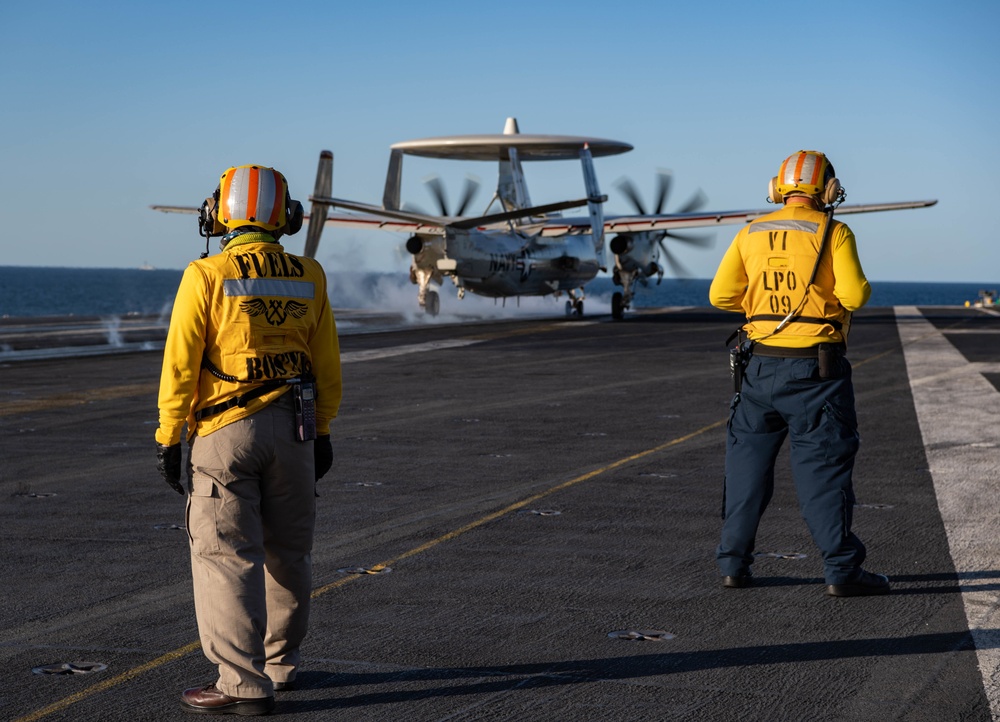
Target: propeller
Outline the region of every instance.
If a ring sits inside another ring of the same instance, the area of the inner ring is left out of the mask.
[[[470,175],[466,176],[460,201],[452,214],[449,210],[449,203],[444,185],[439,176],[434,175],[427,178],[424,182],[431,194],[436,199],[441,216],[452,217],[464,216],[465,212],[479,190],[480,184],[477,177]]]
[[[693,275],[688,268],[681,263],[673,253],[669,250],[664,242],[664,238],[662,236],[658,241],[661,251],[674,276],[678,278],[689,278]]]
[[[479,179],[472,174],[466,176],[461,199],[453,215],[449,210],[449,205],[445,188],[439,176],[431,175],[423,181],[436,201],[441,215],[445,217],[462,217],[477,193],[480,185]],[[416,255],[422,249],[423,243],[419,237],[413,236],[399,248],[404,248],[409,254]],[[426,211],[416,204],[404,203],[402,207],[405,210],[427,215]]]
[[[662,230],[658,232],[657,242],[668,264],[676,276],[690,276],[691,274],[667,247],[664,240],[668,237],[680,242],[704,248],[713,245],[714,235],[709,235]],[[656,175],[656,201],[651,215],[660,215],[664,214],[672,183],[672,174],[661,169]],[[622,178],[614,184],[630,201],[640,215],[648,215],[642,197],[630,179]],[[689,200],[673,213],[679,214],[692,213],[702,209],[707,203],[707,196],[698,188]]]

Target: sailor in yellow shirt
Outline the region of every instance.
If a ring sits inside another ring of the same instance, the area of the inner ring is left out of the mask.
[[[315,482],[332,467],[330,424],[341,402],[341,370],[338,339],[323,269],[315,260],[288,254],[278,242],[280,235],[295,233],[302,225],[302,205],[291,200],[283,174],[262,166],[239,166],[226,170],[214,195],[203,204],[199,227],[203,237],[222,235],[222,253],[190,263],[183,276],[174,305],[164,353],[159,396],[160,423],[156,433],[159,472],[176,491],[186,493],[181,481],[181,438],[186,424],[189,453],[187,517],[196,613],[203,652],[219,668],[216,682],[183,691],[181,703],[185,711],[213,714],[267,715],[274,707],[274,691],[292,686],[301,659],[299,647],[307,631],[311,590],[311,553],[315,521]]]
[[[738,233],[722,260],[708,292],[713,306],[745,315],[745,340],[735,367],[742,381],[732,401],[727,431],[724,519],[717,559],[725,587],[742,588],[752,584],[751,568],[758,525],[773,493],[775,459],[786,436],[790,437],[792,471],[803,517],[823,557],[827,593],[833,596],[861,596],[886,593],[890,589],[887,577],[863,570],[866,547],[851,530],[854,500],[852,473],[859,440],[850,365],[845,354],[852,312],[866,304],[871,290],[859,261],[854,234],[845,224],[833,220],[833,210],[845,197],[830,160],[816,151],[800,151],[785,159],[770,185],[769,199],[783,207],[748,224]]]

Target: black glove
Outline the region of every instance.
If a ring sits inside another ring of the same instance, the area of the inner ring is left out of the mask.
[[[180,484],[181,468],[181,447],[180,443],[169,446],[163,445],[157,442],[157,469],[161,475],[171,487],[181,495],[185,495],[185,488]]]
[[[314,441],[315,476],[317,481],[325,475],[329,471],[332,466],[333,460],[333,452],[330,434],[318,436]]]

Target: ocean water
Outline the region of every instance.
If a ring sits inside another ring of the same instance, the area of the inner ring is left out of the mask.
[[[59,316],[99,316],[160,315],[167,318],[182,274],[182,270],[106,269],[46,267],[0,267],[0,318]],[[338,308],[383,309],[416,312],[416,289],[402,273],[371,273],[351,274],[331,273],[330,278],[331,303]],[[997,289],[1000,283],[873,282],[873,291],[869,306],[924,305],[961,306],[976,299],[981,289]],[[665,279],[658,285],[654,282],[638,289],[635,307],[685,306],[707,306],[708,279]],[[609,276],[600,276],[586,286],[586,308],[594,312],[604,311],[615,288]],[[479,306],[499,307],[493,300],[476,298],[469,294],[463,302],[455,299],[453,286],[447,281],[442,290],[442,311],[457,311]],[[562,302],[545,299],[543,308],[560,309]],[[525,307],[537,308],[542,299],[524,299]],[[517,308],[516,299],[510,299],[504,307]]]

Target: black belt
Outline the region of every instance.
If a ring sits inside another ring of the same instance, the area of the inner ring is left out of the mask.
[[[796,316],[791,319],[790,323],[802,323],[824,325],[828,325],[837,331],[842,330],[843,325],[839,320],[816,317]],[[760,314],[747,318],[748,322],[753,323],[760,321],[782,321],[787,317],[779,315]]]
[[[198,410],[195,414],[196,421],[218,414],[235,407],[244,408],[248,401],[261,396],[273,390],[289,384],[298,382],[299,378],[294,378],[267,382],[241,395],[233,397],[224,402]]]
[[[842,343],[817,344],[813,346],[797,348],[793,347],[783,347],[760,343],[752,345],[752,355],[768,357],[787,358],[818,358],[820,345],[829,347],[836,353],[842,355],[846,353],[846,346]]]

